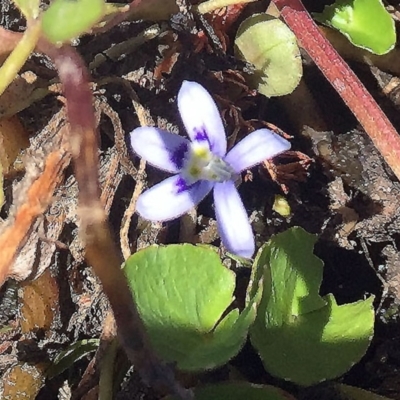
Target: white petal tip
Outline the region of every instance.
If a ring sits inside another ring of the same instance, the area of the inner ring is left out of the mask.
[[[255,247],[253,246],[250,248],[239,248],[237,249],[229,248],[225,246],[229,252],[240,257],[248,259],[251,259],[255,251]]]

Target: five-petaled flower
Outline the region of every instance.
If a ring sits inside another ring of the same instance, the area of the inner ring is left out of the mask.
[[[165,221],[179,217],[196,205],[213,189],[216,218],[222,241],[227,250],[242,257],[251,258],[255,249],[254,238],[247,214],[235,185],[235,181],[241,172],[290,148],[290,142],[267,129],[260,129],[251,133],[227,152],[227,142],[224,127],[217,106],[208,92],[199,83],[184,81],[178,94],[177,102],[181,117],[190,140],[175,134],[152,127],[140,127],[133,130],[130,137],[133,150],[152,165],[175,175],[166,179],[140,195],[137,201],[137,211],[143,218],[153,221]]]

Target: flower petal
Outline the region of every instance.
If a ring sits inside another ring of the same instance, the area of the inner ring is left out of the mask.
[[[203,181],[198,181],[188,187],[180,175],[176,175],[166,179],[140,195],[137,201],[136,208],[137,212],[144,218],[153,221],[167,221],[178,217],[187,212],[196,205],[209,193],[213,186],[213,182]]]
[[[227,144],[225,131],[219,111],[211,95],[199,84],[195,82],[183,81],[181,88],[178,94],[178,106],[182,120],[189,136],[192,141],[200,141],[207,140],[210,146],[210,150],[218,156],[223,157],[226,153]]]
[[[251,133],[232,148],[225,157],[225,161],[238,173],[259,163],[267,159],[269,159],[291,148],[291,144],[287,140],[267,129],[260,129]]]
[[[222,241],[227,250],[242,257],[251,258],[255,250],[254,237],[251,226],[249,222],[247,214],[233,181],[227,181],[222,183],[216,183],[214,187],[214,197],[216,217],[218,226]]]
[[[175,173],[179,172],[183,166],[184,157],[190,143],[187,139],[175,134],[153,127],[140,127],[133,130],[130,134],[131,145],[134,151],[141,157],[157,168],[170,172]]]

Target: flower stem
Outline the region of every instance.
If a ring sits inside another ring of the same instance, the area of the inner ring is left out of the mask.
[[[67,113],[70,130],[71,151],[75,164],[75,173],[79,189],[79,196],[80,228],[85,244],[86,260],[92,267],[102,283],[103,289],[109,300],[116,322],[118,338],[128,357],[138,370],[145,382],[153,386],[167,388],[180,399],[187,399],[191,397],[191,393],[182,388],[179,383],[175,381],[172,369],[161,361],[152,349],[145,329],[121,267],[124,260],[113,238],[100,197],[98,147],[98,135],[95,118],[92,93],[89,84],[90,80],[88,71],[81,57],[72,47],[65,45],[59,48],[48,46],[47,53],[53,60],[57,70],[66,100]]]

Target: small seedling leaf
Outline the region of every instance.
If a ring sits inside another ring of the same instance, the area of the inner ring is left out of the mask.
[[[248,75],[248,82],[261,93],[267,97],[280,96],[291,93],[296,88],[300,81],[302,74],[302,65],[299,48],[295,36],[287,26],[280,20],[266,14],[255,14],[244,21],[240,26],[237,33],[235,41],[235,51],[237,56],[254,65],[255,69],[253,74]]]

